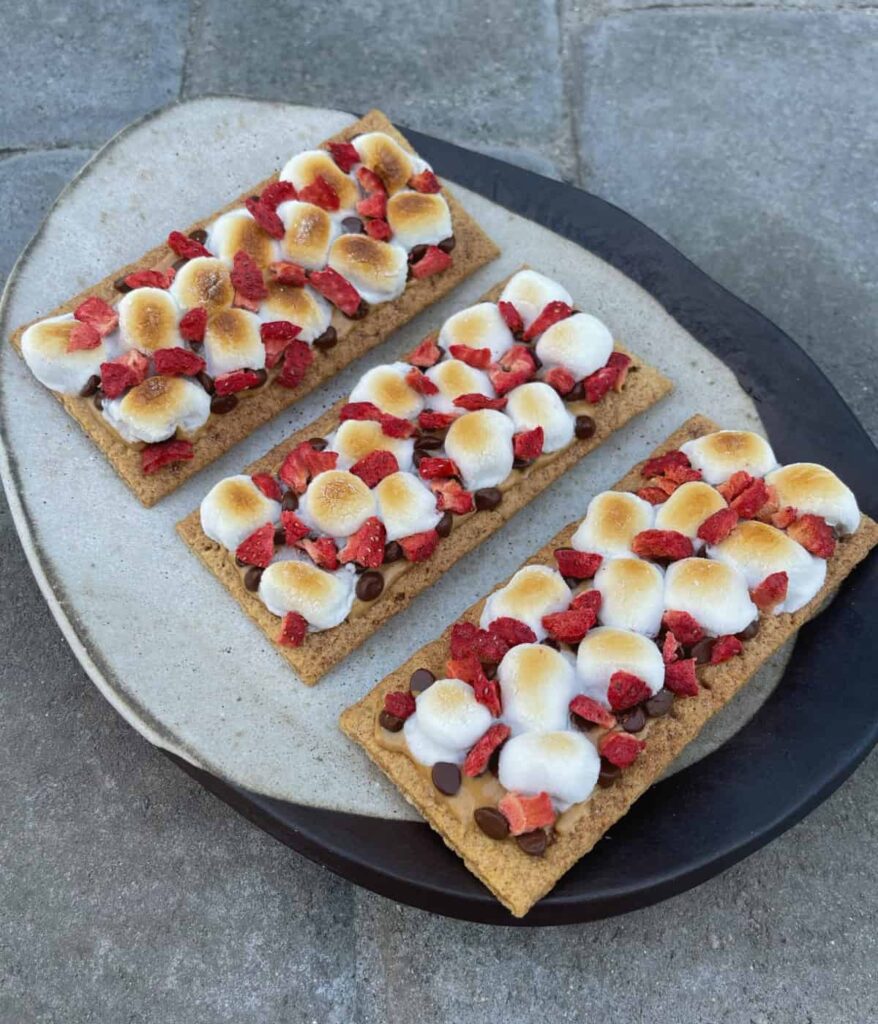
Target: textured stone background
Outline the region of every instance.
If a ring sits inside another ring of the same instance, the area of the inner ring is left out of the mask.
[[[675,1022],[704,1024],[867,1024],[878,1020],[876,860],[878,757],[874,756],[807,821],[718,879],[660,906],[596,925],[539,931],[492,930],[431,917],[355,889],[274,843],[206,795],[129,729],[90,686],[44,608],[4,508],[0,513],[2,575],[0,723],[0,1015],[1,1024],[320,1022],[395,1024],[417,1019],[465,1024],[497,1020]],[[217,0],[11,1],[3,6],[0,59],[0,280],[66,180],[101,143],[131,119],[177,98],[227,92],[351,109],[377,104],[406,124],[584,186],[641,217],[727,286],[774,319],[810,351],[876,438],[876,166],[878,34],[874,4],[828,0],[646,3],[641,0],[463,2],[230,4]]]

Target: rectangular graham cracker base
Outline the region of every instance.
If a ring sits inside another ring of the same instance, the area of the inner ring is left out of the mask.
[[[332,322],[339,334],[339,343],[326,353],[319,352],[297,389],[287,389],[273,383],[239,401],[237,408],[224,415],[212,415],[195,442],[194,459],[170,465],[147,477],[140,469],[140,449],[124,442],[93,407],[91,399],[51,392],[103,452],[121,478],[146,507],[150,507],[277,414],[386,339],[394,331],[447,294],[470,275],[499,255],[499,250],[444,184],[442,191],[450,208],[456,244],[450,269],[429,278],[410,280],[399,299],[371,307],[364,319],[353,322],[334,310]],[[120,268],[93,286],[36,319],[40,320],[71,312],[88,296],[97,296],[113,304],[120,296],[113,286],[116,280],[138,269],[169,266],[176,257],[163,242],[134,262]],[[346,141],[364,132],[381,131],[393,137],[408,153],[415,150],[380,111],[374,110],[327,141]],[[251,194],[260,194],[266,185],[278,178],[276,173],[243,193],[229,204],[185,228],[184,233],[205,227],[219,215],[241,205]],[[22,335],[30,324],[24,324],[9,337],[19,354]]]
[[[623,392],[610,391],[595,411],[596,435],[586,441],[576,440],[555,459],[534,468],[506,493],[497,510],[480,512],[461,521],[456,518],[454,528],[427,561],[409,565],[362,614],[350,618],[331,630],[307,634],[303,646],[295,648],[274,643],[280,624],[255,595],[246,590],[233,554],[203,534],[198,508],[176,525],[179,534],[210,570],[219,579],[307,685],[313,685],[334,666],[370,637],[385,621],[405,608],[419,593],[434,583],[443,573],[495,531],[550,484],[632,418],[646,410],[672,390],[672,383],[659,372],[632,355],[635,372],[629,372]],[[304,440],[329,433],[337,426],[340,411],[349,399],[343,398],[318,418],[246,468],[245,473],[276,472],[288,451]],[[478,301],[496,301],[505,285],[503,280]]]
[[[824,588],[805,606],[795,613],[761,617],[759,634],[745,644],[742,655],[721,664],[702,669],[698,677],[703,689],[697,698],[676,701],[668,716],[650,720],[647,747],[632,767],[626,769],[612,787],[595,789],[574,829],[556,839],[541,859],[526,855],[512,842],[490,840],[472,823],[466,828],[425,776],[403,752],[387,750],[374,740],[375,721],[387,692],[408,689],[410,674],[421,666],[443,676],[451,629],[415,653],[404,665],[380,682],[365,698],[342,713],[340,720],[342,731],[359,744],[465,864],[516,917],[522,917],[572,867],[664,772],[701,730],[710,717],[727,704],[772,653],[785,643],[803,624],[819,612],[826,600],[878,541],[878,524],[864,515],[857,533],[841,541],[828,565]],[[704,416],[694,416],[657,448],[653,455],[678,448],[686,441],[719,428]],[[554,565],[553,552],[558,546],[568,546],[577,524],[568,525],[525,563]],[[642,462],[614,486],[618,490],[635,490],[643,483],[638,471]],[[461,618],[478,624],[485,599],[472,606]]]

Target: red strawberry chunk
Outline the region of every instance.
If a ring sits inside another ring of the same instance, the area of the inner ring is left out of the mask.
[[[361,217],[372,218],[386,218],[387,206],[387,195],[383,192],[376,192],[371,194],[367,197],[357,202],[356,209]]]
[[[812,514],[805,514],[793,522],[787,529],[787,534],[808,550],[811,554],[824,559],[828,559],[833,555],[836,545],[836,539],[833,531],[822,517]]]
[[[288,612],[283,618],[280,632],[277,643],[284,646],[299,647],[303,643],[307,630],[307,622],[303,616],[296,612]]]
[[[360,162],[360,157],[354,145],[350,142],[345,141],[343,142],[328,142],[327,147],[333,159],[342,171],[346,173],[350,172],[355,165]]]
[[[619,372],[617,368],[609,366],[605,366],[584,379],[586,399],[590,404],[598,404],[615,385]]]
[[[260,200],[263,206],[273,211],[283,202],[291,201],[297,199],[297,192],[292,182],[284,180],[277,180],[267,185],[260,196]]]
[[[348,403],[343,406],[339,414],[340,421],[355,420],[360,421],[369,420],[380,421],[383,415],[381,411],[377,406],[370,402],[356,402],[354,403]]]
[[[593,616],[595,621],[600,610],[602,602],[602,596],[599,590],[592,589],[581,592],[575,596],[571,602],[569,610],[574,611],[584,610]]]
[[[438,193],[442,188],[435,174],[428,168],[426,168],[418,174],[412,176],[408,182],[409,187],[418,192],[428,194]]]
[[[156,350],[153,357],[155,369],[158,374],[173,376],[181,375],[195,377],[205,369],[205,360],[191,350],[178,347]]]
[[[499,717],[502,712],[501,698],[500,694],[499,685],[496,680],[489,680],[483,675],[473,685],[475,698],[477,702],[485,706],[491,713],[495,717]]]
[[[118,326],[118,311],[103,300],[95,296],[91,296],[77,306],[73,315],[76,320],[89,325],[95,329],[101,338],[111,333]]]
[[[392,236],[392,230],[387,221],[379,218],[365,220],[365,230],[367,235],[372,238],[377,240],[386,242],[390,240]]]
[[[408,420],[385,413],[382,413],[379,421],[383,432],[386,436],[394,438],[409,438],[415,431],[415,426]]]
[[[379,176],[369,168],[365,166],[360,166],[355,173],[362,188],[368,193],[381,192],[386,193],[385,185]]]
[[[250,476],[253,483],[268,499],[280,502],[282,499],[282,491],[280,486],[276,479],[270,474],[266,473],[261,473]]]
[[[395,717],[404,720],[409,718],[416,710],[416,701],[414,695],[407,691],[395,691],[385,694],[384,703],[384,710]]]
[[[277,378],[277,382],[283,387],[294,388],[300,384],[308,368],[314,360],[313,350],[304,342],[296,338],[287,344],[283,354],[283,365],[280,373]]]
[[[320,568],[330,571],[337,569],[339,564],[338,553],[334,540],[330,537],[322,537],[315,540],[304,538],[297,542],[297,546],[306,552],[315,564]]]
[[[308,536],[310,532],[309,528],[293,511],[284,509],[281,513],[281,523],[283,527],[285,535],[285,543],[289,546],[295,546],[302,540]]]
[[[154,269],[148,269],[135,271],[127,275],[124,279],[124,283],[132,290],[141,287],[153,287],[167,289],[172,282],[175,275],[172,267],[165,271]]]
[[[194,448],[191,442],[187,440],[170,439],[166,441],[147,445],[141,452],[141,470],[146,475],[150,475],[166,465],[191,460],[194,456]]]
[[[670,466],[664,475],[664,478],[678,484],[701,480],[702,476],[701,471],[691,468],[680,466]]]
[[[555,389],[557,393],[563,397],[569,393],[573,388],[576,382],[572,373],[564,367],[556,366],[548,370],[544,376],[544,381],[550,386]]]
[[[399,465],[396,457],[392,452],[384,450],[375,450],[360,459],[351,467],[350,472],[360,478],[369,488],[373,488],[384,478],[399,471]]]
[[[783,602],[787,597],[789,579],[787,572],[781,571],[769,575],[756,586],[750,593],[751,598],[758,608],[763,611],[770,611],[778,604]]]
[[[695,669],[696,662],[694,658],[679,660],[665,665],[665,674],[664,685],[676,695],[686,697],[697,696],[699,689]]]
[[[509,792],[498,802],[498,808],[507,820],[511,835],[516,836],[550,826],[554,823],[556,817],[550,796],[545,791],[531,797],[515,792]]]
[[[249,565],[253,565],[265,568],[270,564],[274,553],[274,526],[270,523],[266,523],[251,534],[236,548],[236,558],[240,561]]]
[[[677,661],[682,650],[682,646],[672,630],[668,630],[665,635],[662,645],[662,651],[663,663],[668,664]]]
[[[406,374],[405,380],[410,388],[420,394],[428,396],[437,394],[439,389],[436,384],[417,367],[413,366]]]
[[[434,528],[420,533],[401,538],[398,542],[402,548],[404,556],[409,562],[419,562],[424,561],[432,555],[438,545],[440,537]]]
[[[754,483],[755,478],[745,471],[734,472],[728,480],[720,484],[715,487],[730,505],[732,501],[746,490],[750,485]]]
[[[731,501],[730,506],[742,519],[751,519],[755,517],[766,503],[769,497],[767,487],[762,479],[756,479],[736,497]]]
[[[513,438],[513,449],[515,458],[528,461],[532,461],[542,454],[544,442],[544,430],[540,425],[532,429],[515,434]]]
[[[452,265],[452,256],[436,246],[430,245],[422,257],[410,265],[411,273],[414,278],[419,279],[428,277],[444,271]]]
[[[187,259],[210,256],[211,254],[207,248],[201,243],[189,237],[178,231],[173,231],[168,235],[167,242],[170,249],[179,257]]]
[[[310,184],[299,190],[298,198],[303,202],[309,202],[330,212],[337,211],[340,206],[340,198],[332,184],[322,175],[318,175]]]
[[[641,473],[644,477],[662,476],[673,467],[691,468],[691,464],[687,456],[681,450],[673,450],[662,455],[651,458],[642,466]]]
[[[243,369],[232,371],[215,378],[215,393],[219,396],[224,396],[259,386],[263,380],[256,371]]]
[[[621,711],[629,709],[646,700],[651,696],[651,691],[647,684],[642,679],[631,673],[622,670],[612,673],[608,688],[608,701],[613,711]]]
[[[487,631],[498,637],[509,649],[523,643],[536,643],[536,633],[525,623],[512,617],[504,616],[491,621]]]
[[[309,276],[310,283],[321,295],[338,308],[347,316],[353,316],[359,309],[362,299],[355,287],[341,275],[329,266],[319,271],[312,271]]]
[[[724,635],[717,638],[711,651],[710,664],[718,664],[742,653],[743,649],[743,644],[740,639],[733,635]]]
[[[650,485],[655,487],[662,491],[667,496],[673,494],[679,485],[667,476],[662,476],[653,478],[649,481]]]
[[[292,261],[272,261],[267,268],[269,280],[280,285],[287,285],[295,287],[302,287],[306,284],[307,278],[304,268]]]
[[[428,431],[435,430],[446,430],[457,417],[457,414],[451,413],[440,413],[429,411],[425,411],[419,414],[418,423],[421,429]]]
[[[261,339],[266,351],[266,365],[269,369],[274,367],[281,361],[283,354],[290,342],[296,338],[300,332],[300,327],[287,321],[273,321],[262,323],[260,327]]]
[[[71,352],[94,349],[100,345],[102,340],[100,332],[92,324],[84,322],[76,322],[72,328],[68,337],[66,351]]]
[[[437,335],[428,335],[415,349],[403,357],[405,361],[417,367],[424,368],[428,368],[436,364],[442,356],[442,352],[437,343]]]
[[[464,658],[472,652],[473,642],[479,631],[478,627],[467,621],[458,621],[453,625],[450,640],[450,647],[452,658],[457,659]]]
[[[552,325],[571,316],[573,312],[572,306],[560,301],[553,301],[548,303],[524,333],[523,340],[528,341],[533,340],[543,333]]]
[[[779,529],[785,529],[796,520],[798,513],[795,507],[787,506],[771,514],[770,518],[772,525]]]
[[[571,713],[592,724],[611,729],[616,725],[616,718],[597,701],[580,693],[571,700],[569,707]]]
[[[644,558],[665,559],[672,561],[693,556],[694,550],[691,540],[683,534],[672,530],[664,530],[651,529],[639,532],[634,538],[632,544],[632,551],[637,555]]]
[[[614,765],[621,768],[629,767],[646,747],[645,741],[639,740],[633,735],[622,732],[610,732],[601,737],[598,743],[598,749],[600,756]]]
[[[242,249],[235,253],[230,278],[237,295],[251,302],[258,302],[265,298],[268,293],[263,278],[262,272],[251,255]]]
[[[322,472],[335,468],[338,457],[338,453],[327,451],[318,452],[307,441],[301,443],[287,454],[278,473],[280,479],[298,494],[304,493],[311,478]]]
[[[427,456],[421,459],[418,465],[418,472],[423,479],[428,480],[443,478],[460,477],[460,472],[454,461],[448,458]]]
[[[483,668],[477,657],[471,653],[465,653],[448,659],[446,663],[446,671],[449,678],[455,678],[474,686],[479,680],[486,679]]]
[[[514,304],[508,301],[499,301],[498,308],[500,313],[507,326],[512,333],[517,336],[523,332],[524,328],[523,319]]]
[[[197,343],[203,342],[208,316],[206,308],[198,306],[191,309],[184,314],[179,323],[179,330],[182,338],[187,341]]]
[[[533,378],[536,370],[534,359],[531,353],[525,346],[515,345],[502,354],[497,362],[489,367],[488,372],[489,378],[497,393],[502,395]]]
[[[463,774],[469,777],[476,777],[486,772],[490,760],[495,751],[502,746],[511,734],[510,728],[502,723],[491,726],[469,751],[463,764]]]
[[[484,409],[501,410],[505,408],[508,400],[504,397],[494,398],[493,399],[479,393],[471,393],[456,397],[453,401],[453,405],[466,411],[475,411]]]
[[[632,363],[631,357],[621,352],[615,351],[610,355],[606,365],[616,371],[616,378],[612,388],[617,392],[621,392],[627,379],[628,372]]]
[[[603,558],[599,553],[583,552],[570,548],[559,548],[554,551],[554,555],[559,571],[563,576],[581,580],[593,577],[601,565]]]
[[[353,561],[365,568],[377,568],[383,563],[386,540],[386,529],[381,520],[374,516],[369,518],[357,532],[351,536],[343,549],[339,552],[339,561],[343,564]]]
[[[491,363],[491,352],[489,348],[475,348],[471,346],[458,344],[454,344],[448,347],[450,356],[472,367],[479,369],[487,369]]]
[[[450,645],[453,659],[464,658],[469,655],[473,655],[482,662],[491,663],[498,663],[508,650],[508,645],[504,641],[501,636],[488,630],[483,630],[466,621],[459,621],[452,629]]]
[[[121,396],[126,389],[133,386],[137,383],[135,375],[130,367],[118,361],[102,363],[100,368],[101,386],[106,397],[113,399]]]
[[[640,489],[636,492],[637,496],[653,505],[658,505],[664,503],[670,495],[664,490],[654,486],[648,486]]]
[[[438,510],[451,512],[457,515],[462,515],[474,511],[475,507],[473,494],[463,488],[459,481],[455,479],[440,479],[431,480],[429,485],[437,500],[436,506]]]
[[[697,533],[698,538],[710,545],[717,545],[730,534],[737,524],[739,518],[737,512],[732,508],[725,508],[719,510],[708,517],[699,527]]]
[[[591,609],[583,607],[547,615],[542,618],[542,624],[552,638],[560,642],[572,644],[578,643],[595,624],[597,616]]]
[[[666,629],[671,631],[680,643],[691,646],[703,638],[704,634],[703,628],[690,613],[683,611],[667,610],[662,617],[662,624]]]

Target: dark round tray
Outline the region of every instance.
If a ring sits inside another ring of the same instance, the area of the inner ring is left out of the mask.
[[[840,785],[878,740],[878,689],[874,682],[878,635],[870,621],[878,604],[878,559],[861,565],[844,584],[842,597],[802,630],[782,681],[758,712],[731,740],[699,763],[652,787],[611,831],[612,842],[600,841],[521,922],[513,918],[425,823],[386,820],[296,805],[242,791],[174,757],[181,767],[236,810],[292,848],[351,881],[393,899],[443,915],[493,924],[549,925],[582,922],[634,910],[689,889],[731,866],[800,820]],[[773,323],[709,278],[666,241],[622,210],[586,192],[415,132],[406,131],[418,151],[446,177],[574,241],[617,268],[654,296],[682,326],[730,367],[756,404],[780,461],[810,460],[830,465],[856,493],[863,509],[874,515],[878,506],[878,451],[831,384],[807,355]],[[721,419],[722,410],[703,410]]]

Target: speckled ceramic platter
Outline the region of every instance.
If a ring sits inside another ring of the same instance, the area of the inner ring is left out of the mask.
[[[337,714],[439,630],[568,521],[582,514],[589,499],[693,412],[704,411],[724,425],[766,430],[780,458],[806,457],[832,464],[874,515],[878,456],[840,398],[799,349],[774,326],[713,283],[644,226],[594,196],[412,132],[412,140],[504,251],[502,257],[335,380],[243,442],[154,510],[141,509],[49,395],[37,386],[8,344],[0,347],[0,470],[24,548],[54,617],[95,684],[134,727],[231,804],[294,847],[360,883],[415,905],[477,920],[508,922],[508,916],[453,858],[336,728]],[[349,389],[366,366],[391,359],[524,261],[560,279],[582,305],[608,322],[622,341],[677,381],[675,394],[582,462],[313,689],[302,687],[219,585],[198,566],[172,529],[214,483],[307,423]],[[536,924],[588,919],[643,905],[709,877],[792,823],[840,782],[875,741],[878,691],[870,685],[827,711],[827,680],[837,669],[839,631],[844,631],[846,665],[875,664],[864,610],[878,585],[875,568],[868,563],[847,582],[842,599],[802,634],[788,666],[777,658],[690,751],[689,761],[703,759],[655,788],[525,921]],[[130,127],[109,143],[67,188],[7,282],[0,319],[3,334],[152,245],[171,227],[208,211],[303,148],[354,119],[340,112],[231,99],[205,99],[169,108]],[[785,755],[779,758],[764,741],[781,730]],[[625,859],[608,855],[625,836]]]

